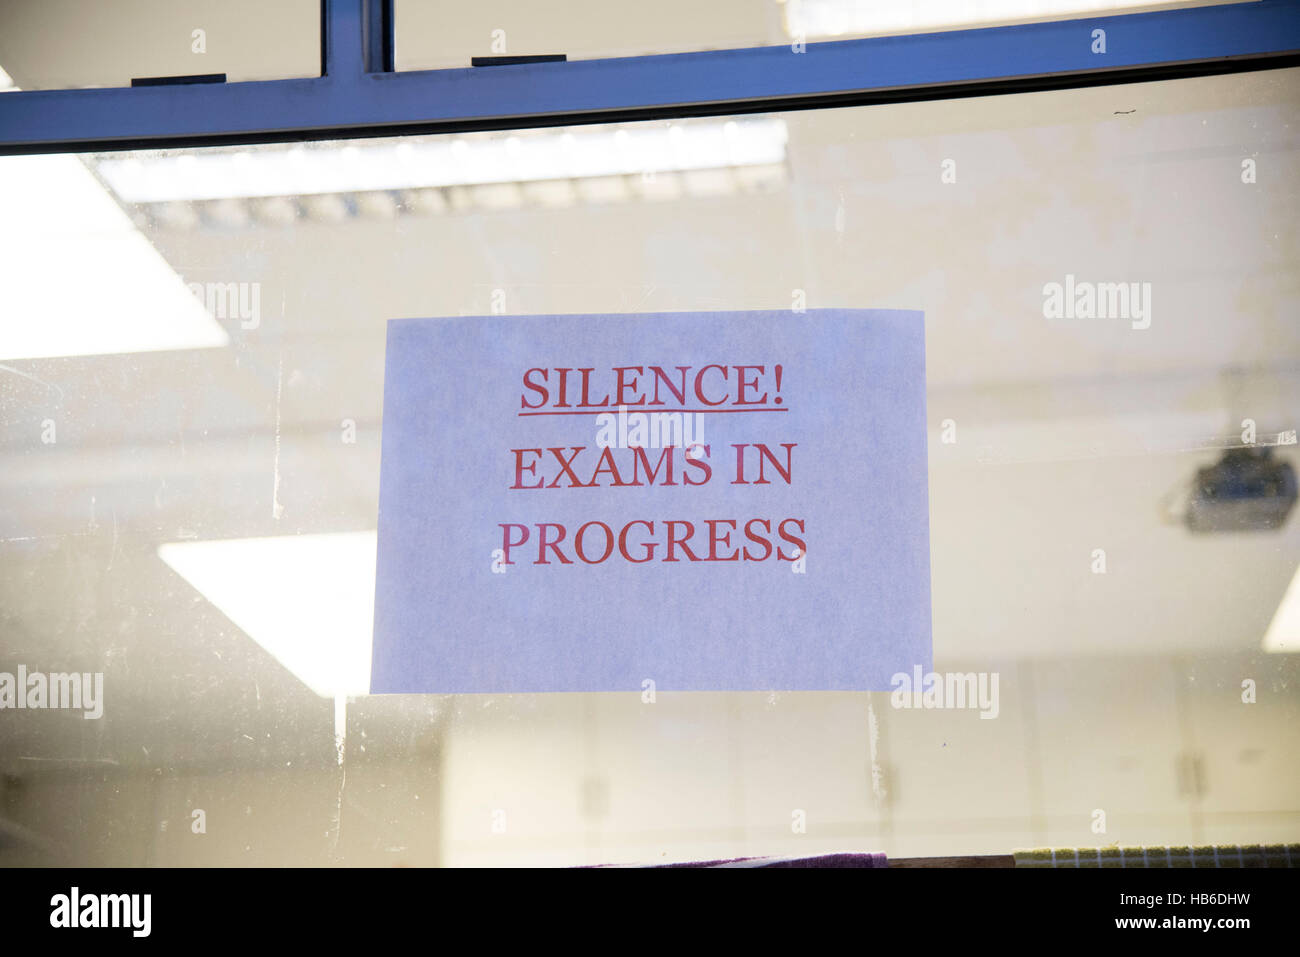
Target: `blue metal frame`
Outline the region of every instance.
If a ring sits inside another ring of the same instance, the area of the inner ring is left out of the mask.
[[[784,46],[625,58],[410,72],[385,72],[377,23],[385,0],[322,0],[323,75],[318,78],[180,86],[17,92],[0,96],[0,154],[373,135],[465,128],[484,129],[872,101],[933,98],[1049,86],[1058,87],[1269,66],[1300,54],[1300,0],[1271,0],[927,34],[808,44],[803,54]],[[1091,53],[1094,29],[1106,30],[1106,54]]]

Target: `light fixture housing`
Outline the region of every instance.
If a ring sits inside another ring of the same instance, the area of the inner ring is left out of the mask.
[[[0,233],[0,257],[6,281],[0,285],[0,361],[220,347],[230,342],[227,333],[79,158],[73,155],[20,155],[0,158],[0,204],[5,228]]]
[[[1275,613],[1265,634],[1262,644],[1263,651],[1271,653],[1300,653],[1300,566],[1296,572]]]
[[[96,163],[98,172],[124,203],[137,204],[414,190],[436,187],[469,187],[760,166],[784,163],[788,129],[781,118],[747,119],[521,132],[508,135],[490,134],[389,141],[371,145],[339,144],[248,149],[101,157]]]
[[[158,547],[158,556],[270,655],[318,695],[334,698],[369,693],[377,533],[370,531],[166,543]]]
[[[907,3],[878,0],[783,0],[786,34],[793,39],[816,40],[912,33],[1078,17],[1122,12],[1135,7],[1148,8],[1187,4],[1185,0],[983,0],[977,3],[970,0],[911,0]]]

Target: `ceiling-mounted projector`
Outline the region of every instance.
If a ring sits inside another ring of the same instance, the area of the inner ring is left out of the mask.
[[[1195,533],[1277,529],[1281,527],[1297,498],[1297,478],[1291,463],[1273,458],[1272,447],[1251,447],[1229,449],[1218,463],[1197,470],[1185,516],[1186,526]]]

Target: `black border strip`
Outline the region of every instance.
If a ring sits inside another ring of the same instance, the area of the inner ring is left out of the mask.
[[[204,74],[152,77],[132,78],[130,87],[166,86],[217,83],[225,83],[227,79],[226,73],[215,73],[211,74]]]

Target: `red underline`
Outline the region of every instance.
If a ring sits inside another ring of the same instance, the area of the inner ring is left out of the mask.
[[[639,407],[628,408],[627,414],[641,413],[668,414],[677,413],[718,414],[748,412],[784,412],[789,411],[788,407],[708,409],[670,409]],[[609,407],[593,407],[581,410],[518,412],[517,416],[578,415],[609,414],[619,414],[616,410]]]

